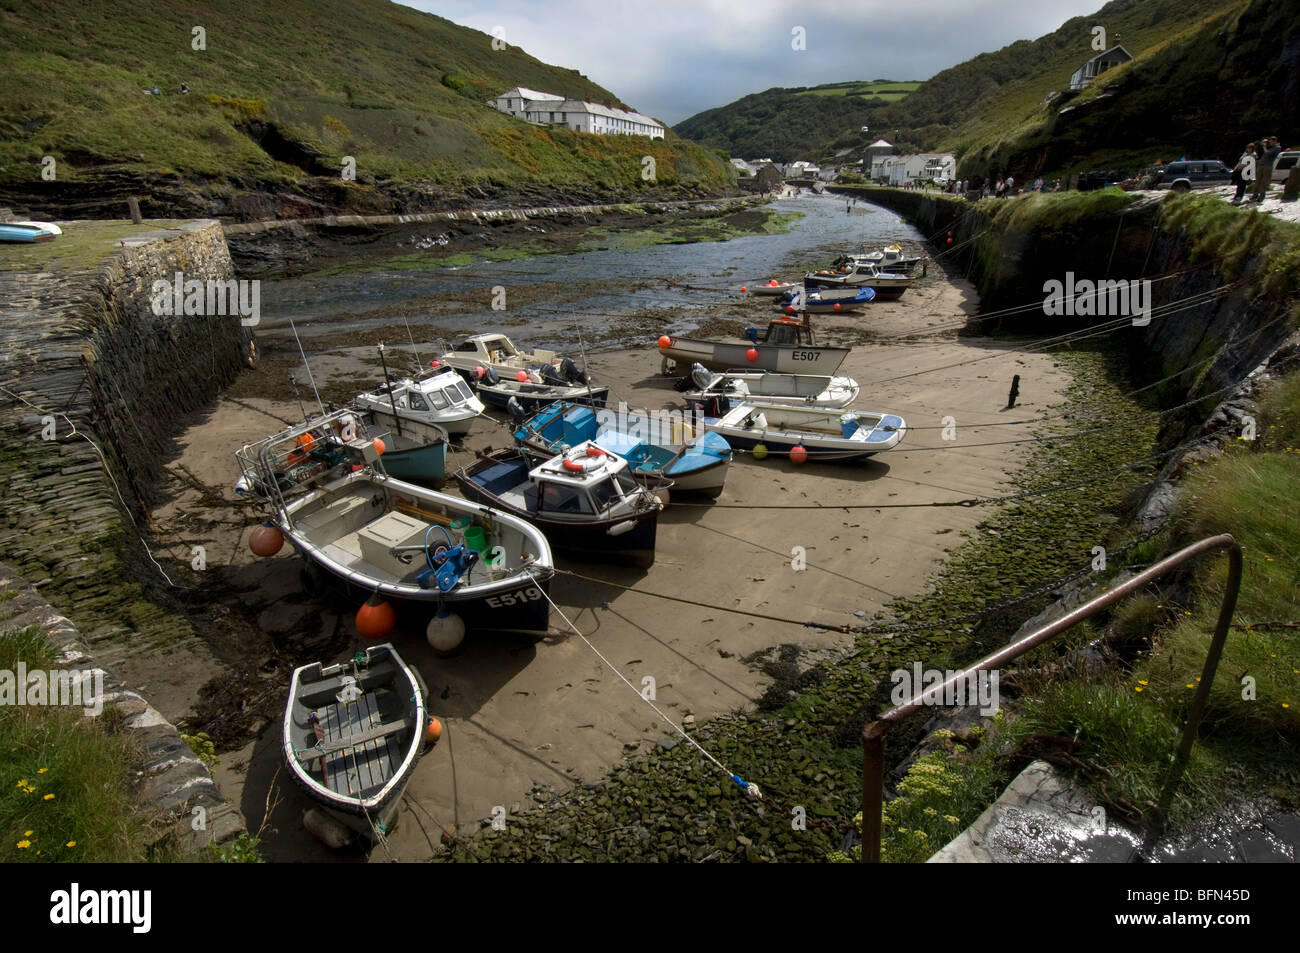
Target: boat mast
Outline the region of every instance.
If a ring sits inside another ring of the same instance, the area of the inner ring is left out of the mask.
[[[384,345],[381,341],[378,345],[378,350],[383,370],[385,385],[389,395],[393,413],[395,420],[395,426],[398,435],[402,435],[400,416],[397,409],[395,401],[395,395],[389,377],[384,354],[385,349]]]

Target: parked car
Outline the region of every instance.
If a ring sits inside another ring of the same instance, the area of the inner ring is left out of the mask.
[[[1181,160],[1166,164],[1156,177],[1155,188],[1162,189],[1170,189],[1176,192],[1186,192],[1194,189],[1209,188],[1231,184],[1232,169],[1219,160]]]
[[[1291,170],[1300,158],[1300,150],[1283,151],[1278,157],[1274,164],[1271,182],[1276,183],[1286,183]]]

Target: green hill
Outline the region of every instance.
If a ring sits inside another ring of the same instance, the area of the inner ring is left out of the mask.
[[[683,120],[674,129],[698,141],[746,157],[825,160],[837,150],[883,135],[903,151],[952,151],[960,157],[959,175],[973,176],[1010,171],[1022,176],[1112,165],[1139,165],[1179,153],[1236,154],[1244,142],[1267,131],[1293,129],[1300,104],[1297,94],[1298,28],[1295,4],[1266,0],[1114,0],[1093,14],[1072,19],[1050,34],[983,54],[936,74],[900,101],[869,104],[854,96],[856,110],[830,96],[827,108],[811,114],[797,92],[777,88]],[[1136,60],[1110,72],[1080,94],[1068,90],[1071,74],[1096,52],[1092,47],[1094,26],[1105,27],[1109,46],[1120,42]],[[857,133],[863,123],[871,127],[869,137]]]
[[[575,71],[542,63],[513,46],[494,51],[491,36],[384,0],[214,0],[198,5],[172,0],[139,4],[46,0],[38,4],[0,0],[0,54],[8,72],[0,94],[0,185],[5,196],[87,194],[98,184],[111,189],[152,182],[177,193],[176,179],[201,191],[195,202],[219,202],[227,190],[312,192],[325,205],[376,208],[474,189],[476,195],[546,189],[622,191],[718,190],[733,180],[733,172],[716,154],[671,135],[665,141],[537,128],[488,108],[484,101],[516,85],[617,105],[620,98]],[[47,184],[40,177],[43,156],[57,159],[57,180]],[[343,156],[356,159],[356,182],[342,183]],[[641,180],[644,155],[655,157],[656,183]],[[194,50],[194,27],[205,30],[206,49]]]
[[[838,149],[865,145],[877,136],[864,137],[860,130],[864,124],[873,128],[885,107],[908,97],[920,83],[877,79],[869,82],[853,81],[811,87],[775,88],[746,96],[731,104],[698,113],[673,127],[676,133],[694,141],[746,158],[768,157],[780,162],[820,158]]]

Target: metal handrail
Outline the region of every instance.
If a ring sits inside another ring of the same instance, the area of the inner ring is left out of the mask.
[[[1229,573],[1216,627],[1178,749],[1160,797],[1157,824],[1164,824],[1175,788],[1185,769],[1204,712],[1240,590],[1242,571],[1242,551],[1234,536],[1223,534],[1203,539],[1158,562],[1131,579],[1016,642],[986,656],[971,667],[947,679],[941,686],[927,688],[863,726],[862,852],[861,862],[879,863],[882,829],[884,752],[887,735],[892,728],[922,707],[926,699],[948,697],[948,692],[977,672],[998,668],[1068,630],[1174,568],[1211,550],[1228,549]]]

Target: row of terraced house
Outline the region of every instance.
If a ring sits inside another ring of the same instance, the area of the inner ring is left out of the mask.
[[[567,99],[562,96],[515,86],[487,103],[502,112],[538,125],[552,125],[589,133],[639,135],[662,139],[665,133],[664,126],[650,117],[631,111],[586,101]]]

